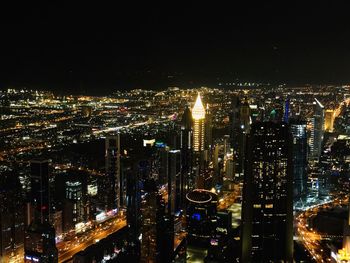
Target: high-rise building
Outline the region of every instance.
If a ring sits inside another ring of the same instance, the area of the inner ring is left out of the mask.
[[[26,229],[25,244],[25,248],[24,263],[35,263],[39,262],[48,263],[58,263],[58,253],[57,249],[55,245],[55,230],[50,224],[46,222],[42,223],[38,222],[34,222]]]
[[[30,176],[31,186],[30,197],[30,201],[31,205],[34,210],[34,220],[43,223],[49,221],[50,207],[49,184],[49,171],[48,160],[32,160],[30,164],[30,168],[31,172]]]
[[[21,185],[18,176],[12,171],[0,172],[0,262],[11,262],[12,255],[18,255],[21,248],[23,248],[24,234],[25,224],[24,205]]]
[[[67,181],[66,184],[66,199],[70,202],[72,203],[72,219],[73,225],[75,225],[80,222],[84,221],[84,211],[83,192],[82,183],[78,181]]]
[[[292,154],[293,176],[293,195],[295,201],[299,199],[307,194],[307,139],[306,122],[301,120],[294,119],[290,119],[290,129],[292,136]]]
[[[314,114],[312,118],[311,119],[311,131],[309,143],[310,151],[310,155],[313,159],[317,159],[320,157],[322,149],[323,138],[324,134],[324,113],[325,115],[324,107],[315,97],[314,108]]]
[[[210,151],[213,146],[212,137],[212,131],[213,127],[212,120],[212,116],[211,112],[209,108],[209,105],[207,104],[205,119],[205,149]]]
[[[49,173],[48,160],[33,160],[30,165],[31,171],[30,177],[31,179],[30,205],[34,210],[34,217],[26,230],[25,234],[24,257],[24,262],[28,263],[39,262],[58,262],[58,252],[55,243],[55,229],[50,224],[49,212],[50,208]]]
[[[167,234],[163,231],[166,229],[165,224],[165,209],[166,205],[162,197],[157,188],[155,181],[152,179],[146,179],[144,183],[144,195],[143,199],[141,203],[141,216],[142,220],[141,227],[141,253],[140,262],[165,262],[160,259],[165,258],[162,254],[166,251],[162,250],[165,241],[163,236]],[[171,257],[171,255],[167,255],[167,259]]]
[[[213,178],[213,185],[216,185],[218,183],[219,179],[219,145],[217,144],[215,144],[212,159],[213,157]]]
[[[186,196],[188,204],[187,211],[187,229],[189,241],[191,243],[197,243],[208,242],[215,234],[216,229],[217,213],[217,195],[208,190],[200,189],[194,189],[193,191],[189,192]]]
[[[250,114],[251,112],[250,106],[246,100],[244,100],[241,102],[238,96],[234,96],[231,103],[232,107],[231,114],[231,134],[230,136],[231,146],[233,149],[236,169],[235,170],[237,173],[242,174],[244,170],[244,162],[246,139],[246,135],[250,132],[251,118]]]
[[[325,123],[324,125],[325,131],[329,132],[333,132],[334,120],[334,110],[326,110],[325,113]]]
[[[290,112],[290,100],[291,99],[287,98],[284,105],[284,113],[283,120],[286,124],[287,123],[289,122]]]
[[[206,112],[201,100],[201,99],[199,92],[194,106],[192,110],[193,126],[193,149],[195,153],[200,153],[204,151],[205,144],[205,118]]]
[[[181,199],[184,197],[184,192],[183,185],[181,181],[181,154],[180,150],[169,150],[169,159],[168,166],[169,164],[168,177],[168,209],[169,215],[173,218],[175,213],[181,209],[185,202],[186,201]]]
[[[292,194],[293,188],[291,159],[291,146],[290,148],[291,136],[287,124],[283,123],[268,122],[254,123],[247,139],[247,154],[244,178],[242,212],[242,254],[241,262],[293,262],[293,199]]]
[[[182,169],[181,174],[181,180],[182,188],[186,193],[189,188],[191,184],[192,186],[194,181],[191,176],[192,166],[192,123],[193,123],[190,108],[186,107],[182,116],[181,123],[181,131],[180,144]]]
[[[110,135],[106,137],[105,144],[105,150],[106,172],[106,176],[105,180],[104,189],[101,189],[101,194],[105,195],[104,203],[105,201],[105,210],[109,210],[117,208],[119,209],[120,203],[120,194],[121,196],[120,189],[120,134]]]
[[[193,183],[190,187],[190,189],[197,188],[203,188],[204,186],[203,182],[204,178],[205,158],[205,111],[201,99],[199,92],[194,106],[192,110],[193,126],[193,165],[191,173],[191,178],[193,179]]]
[[[249,104],[247,100],[244,100],[240,105],[240,123],[241,129],[245,132],[243,133],[248,134],[250,130],[251,123],[250,108]]]
[[[128,237],[128,241],[127,252],[130,258],[130,262],[138,262],[140,258],[140,253],[141,217],[140,209],[141,201],[141,194],[140,179],[146,168],[147,171],[147,167],[143,165],[145,164],[140,162],[138,165],[125,167],[124,168],[126,176],[126,195],[127,217]]]

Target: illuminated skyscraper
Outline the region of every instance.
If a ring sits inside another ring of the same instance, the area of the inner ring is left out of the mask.
[[[333,132],[334,120],[334,110],[326,110],[325,113],[325,131],[329,132]]]
[[[241,128],[244,132],[244,133],[248,134],[250,130],[251,121],[250,112],[250,107],[247,100],[245,100],[240,106],[240,120]]]
[[[78,181],[67,181],[66,184],[66,199],[70,201],[72,204],[72,217],[73,225],[75,225],[78,223],[82,222],[84,219],[84,211],[83,194],[82,183]]]
[[[105,147],[106,175],[104,187],[101,191],[105,196],[104,203],[106,211],[112,209],[119,208],[120,204],[120,135],[118,134],[116,135],[111,135],[106,137],[105,143]]]
[[[193,148],[194,152],[198,153],[204,151],[205,133],[205,109],[202,103],[201,98],[199,92],[194,106],[192,110],[193,126]]]
[[[306,195],[307,191],[307,143],[306,122],[304,121],[294,119],[290,119],[290,130],[292,134],[292,153],[293,163],[292,161],[293,169],[293,194],[295,201],[301,197]]]
[[[325,115],[324,107],[315,97],[314,108],[314,115],[312,119],[311,117],[311,131],[309,143],[310,149],[310,154],[312,158],[317,159],[319,158],[321,153],[323,140],[324,132],[324,113]]]
[[[244,178],[242,212],[242,255],[241,262],[293,262],[293,207],[292,188],[293,188],[290,144],[291,138],[287,124],[283,123],[267,122],[253,124],[250,134],[247,139],[247,157]]]

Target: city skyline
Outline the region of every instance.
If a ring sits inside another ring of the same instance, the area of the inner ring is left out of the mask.
[[[229,6],[224,3],[118,3],[111,5],[99,3],[37,5],[30,2],[1,8],[0,31],[3,46],[0,54],[0,263],[138,263],[242,263],[265,262],[350,263],[350,66],[350,31],[347,6],[342,3],[233,3]]]

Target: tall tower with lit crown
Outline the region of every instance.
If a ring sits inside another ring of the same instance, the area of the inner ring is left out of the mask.
[[[201,98],[199,92],[194,106],[192,110],[193,126],[193,148],[194,152],[200,152],[204,150],[205,134],[205,109],[202,103]]]

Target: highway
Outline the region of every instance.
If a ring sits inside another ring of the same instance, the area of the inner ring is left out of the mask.
[[[313,217],[316,216],[319,211],[323,209],[327,209],[341,205],[348,201],[348,198],[337,198],[330,202],[313,207],[307,210],[302,212],[296,216],[295,220],[296,234],[299,242],[301,242],[316,262],[332,262],[333,259],[330,257],[332,256],[325,252],[329,250],[325,246],[324,242],[321,243],[323,236],[310,227],[309,228],[308,220]]]
[[[77,252],[84,250],[88,247],[114,233],[126,226],[126,219],[124,218],[116,217],[105,222],[101,224],[96,228],[89,231],[79,237],[80,238],[76,237],[75,240],[69,240],[60,242],[56,244],[56,246],[59,252],[59,262],[64,262],[72,258]]]

